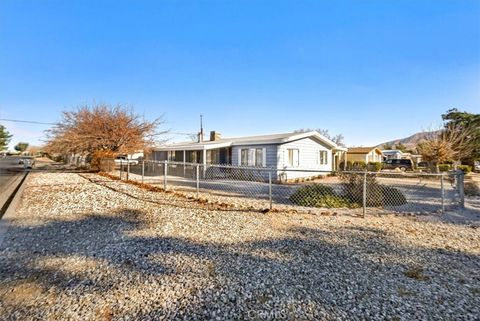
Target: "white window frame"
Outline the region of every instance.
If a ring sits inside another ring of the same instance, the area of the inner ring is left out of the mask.
[[[240,149],[239,150],[239,154],[238,165],[243,166],[248,166],[249,157],[249,152],[247,148],[242,148]],[[244,164],[243,159],[243,151],[246,151],[246,155],[247,159],[246,160],[246,164]]]
[[[239,148],[238,151],[238,162],[237,162],[239,166],[261,167],[266,167],[266,148],[258,147],[254,147],[256,148]],[[246,151],[247,155],[247,158],[246,165],[243,161],[242,155],[242,151]],[[261,150],[262,156],[261,160],[259,163],[257,160],[257,151],[258,151]]]
[[[255,166],[258,167],[266,167],[266,148],[255,148]],[[257,158],[259,150],[261,153],[261,159],[259,160],[258,156]]]
[[[298,148],[287,148],[286,152],[287,156],[287,163],[289,167],[299,167],[300,165],[300,152]],[[292,153],[292,157],[290,157],[290,150]],[[295,158],[295,150],[297,155],[296,157],[296,161]]]
[[[328,151],[324,150],[319,150],[318,152],[318,156],[317,163],[320,165],[328,165]],[[322,157],[322,154],[324,154],[324,157]]]

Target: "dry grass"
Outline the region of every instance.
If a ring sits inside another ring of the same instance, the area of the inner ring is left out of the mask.
[[[405,276],[406,276],[413,279],[421,281],[425,281],[429,279],[429,278],[425,273],[423,268],[419,266],[415,266],[410,268],[404,272]]]

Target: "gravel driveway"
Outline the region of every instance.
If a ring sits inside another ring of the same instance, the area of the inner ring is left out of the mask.
[[[266,213],[232,210],[214,210],[175,195],[149,191],[93,174],[57,173],[34,173],[29,176],[21,207],[9,222],[10,226],[0,247],[0,320],[309,320],[477,320],[480,313],[480,229],[467,225],[425,221],[414,216],[396,215],[370,216],[365,219],[344,215],[331,216],[279,213]]]

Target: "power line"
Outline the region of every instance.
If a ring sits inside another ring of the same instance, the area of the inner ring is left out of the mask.
[[[0,121],[16,122],[25,123],[35,124],[48,125],[57,125],[54,123],[41,122],[33,121],[22,120],[6,119],[0,119]]]
[[[190,133],[174,132],[166,132],[165,134],[181,135],[187,135],[185,136],[193,135],[197,135],[194,133]]]
[[[57,125],[56,123],[40,122],[36,121],[20,120],[10,119],[6,119],[0,118],[0,121],[16,122],[23,123],[35,124],[46,125]],[[175,132],[167,132],[164,134],[183,135],[187,135],[185,136],[192,135],[196,135],[195,133],[191,133]]]

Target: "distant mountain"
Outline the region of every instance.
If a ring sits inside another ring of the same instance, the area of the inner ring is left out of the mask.
[[[419,132],[405,138],[398,139],[382,143],[376,146],[377,147],[381,149],[383,149],[384,144],[385,145],[390,145],[395,146],[395,145],[400,143],[404,145],[409,149],[415,148],[419,142],[425,139],[429,136],[433,134],[440,133],[440,131],[435,131],[433,132]]]

